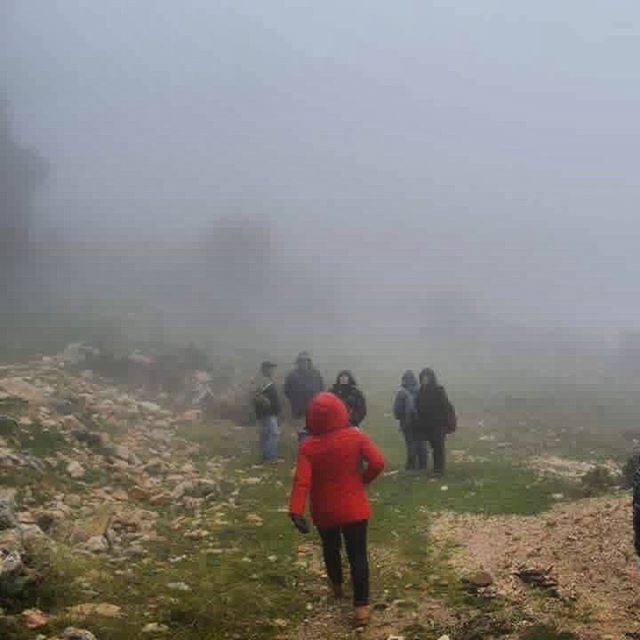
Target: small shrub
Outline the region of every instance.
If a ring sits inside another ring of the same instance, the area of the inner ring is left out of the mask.
[[[582,476],[581,480],[583,488],[586,491],[587,495],[592,495],[606,491],[617,484],[617,480],[608,469],[602,466],[596,466],[596,467],[587,472]]]

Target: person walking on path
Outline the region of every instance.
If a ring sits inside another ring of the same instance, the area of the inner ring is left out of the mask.
[[[304,516],[306,501],[309,496],[311,516],[321,538],[326,570],[335,598],[343,596],[343,580],[341,560],[341,542],[343,537],[349,562],[353,589],[354,619],[357,626],[367,625],[369,617],[369,569],[367,551],[367,526],[372,512],[364,490],[384,469],[384,456],[365,433],[357,429],[349,428],[348,412],[344,403],[333,394],[324,392],[314,397],[306,411],[306,421],[310,434],[300,445],[289,503],[289,515],[294,525],[301,533],[309,533],[309,527]],[[366,468],[361,471],[360,460],[366,461]]]
[[[402,375],[401,385],[396,394],[393,406],[393,415],[399,423],[399,427],[405,439],[407,456],[405,466],[406,470],[426,469],[427,458],[426,442],[417,438],[414,432],[414,425],[417,418],[417,398],[419,387],[414,371],[408,370]]]
[[[291,406],[291,414],[296,426],[300,442],[307,434],[304,422],[305,413],[310,400],[317,394],[324,390],[324,382],[320,373],[313,365],[309,352],[303,351],[297,356],[295,368],[288,374],[285,380],[284,393]]]
[[[430,368],[424,368],[419,375],[420,388],[417,395],[416,405],[417,417],[415,421],[413,430],[416,438],[428,441],[433,453],[434,471],[436,475],[443,475],[445,468],[445,443],[446,435],[455,431],[456,423],[455,413],[443,386],[438,384],[435,372]]]
[[[358,387],[355,379],[350,370],[343,370],[337,375],[336,382],[331,388],[331,392],[342,400],[345,404],[349,413],[349,421],[352,426],[359,427],[366,416],[367,412],[366,401],[362,392]]]
[[[260,446],[263,462],[271,463],[277,461],[280,430],[278,419],[281,409],[281,405],[276,386],[272,376],[276,366],[273,362],[263,361],[256,380],[255,393],[253,403],[256,416],[260,424]]]

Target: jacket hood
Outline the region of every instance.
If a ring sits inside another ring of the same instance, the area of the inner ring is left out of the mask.
[[[323,392],[316,395],[310,402],[307,408],[306,415],[306,425],[310,432],[315,435],[319,435],[342,428],[346,428],[349,424],[349,418],[348,411],[344,403],[338,397],[331,393],[327,392]]]
[[[299,368],[304,362],[309,362],[309,367],[313,367],[313,362],[310,353],[306,351],[303,351],[298,354],[295,363]]]
[[[340,379],[343,375],[348,376],[349,380],[348,385],[357,386],[357,382],[356,382],[355,378],[350,370],[343,370],[338,373],[335,383],[335,386],[340,386]]]
[[[401,381],[401,386],[408,388],[413,388],[419,385],[415,375],[413,371],[407,370],[403,375]]]
[[[430,368],[428,367],[421,370],[419,375],[420,385],[427,385],[438,386],[437,378],[435,372]]]

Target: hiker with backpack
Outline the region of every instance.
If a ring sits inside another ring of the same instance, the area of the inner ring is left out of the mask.
[[[445,468],[445,441],[447,434],[455,432],[457,420],[454,409],[448,398],[444,387],[438,383],[435,372],[430,368],[424,368],[419,375],[420,386],[416,401],[416,419],[413,427],[413,431],[416,438],[429,442],[433,455],[434,474],[443,475]]]
[[[254,412],[260,424],[260,447],[263,462],[272,463],[278,459],[278,449],[280,430],[278,419],[281,407],[276,386],[272,376],[277,365],[269,361],[263,361],[256,379],[253,402]]]
[[[350,370],[343,370],[338,373],[335,384],[331,387],[331,392],[342,400],[345,404],[349,413],[349,422],[352,426],[359,427],[367,414],[366,401],[363,393],[358,387],[355,379]]]
[[[309,527],[304,516],[306,501],[309,496],[311,516],[321,538],[325,565],[333,595],[338,599],[343,596],[343,580],[341,560],[341,540],[344,539],[352,579],[355,624],[359,626],[365,625],[369,618],[369,569],[367,551],[367,526],[372,512],[364,490],[384,469],[384,457],[366,434],[357,429],[350,428],[347,408],[343,402],[332,393],[323,392],[314,397],[309,404],[306,414],[306,424],[310,434],[300,445],[289,503],[289,515],[295,527],[302,533],[309,533]],[[361,470],[360,463],[363,459],[367,467]]]
[[[426,441],[417,438],[413,429],[417,416],[416,403],[419,386],[414,371],[408,370],[403,373],[400,387],[397,391],[393,405],[393,414],[398,423],[405,440],[407,454],[405,468],[407,470],[426,469],[427,457]]]

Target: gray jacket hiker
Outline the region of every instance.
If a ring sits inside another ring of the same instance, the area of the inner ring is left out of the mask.
[[[415,374],[410,370],[406,370],[402,377],[401,385],[396,394],[393,406],[393,416],[398,420],[400,429],[404,435],[407,452],[406,469],[410,470],[426,468],[427,453],[425,441],[416,439],[413,427],[417,416],[416,403],[419,386]]]

